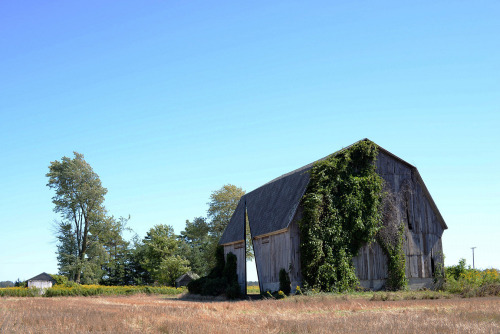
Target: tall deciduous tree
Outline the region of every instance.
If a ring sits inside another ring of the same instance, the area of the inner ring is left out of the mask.
[[[103,205],[104,199],[107,189],[103,187],[98,175],[94,172],[92,168],[85,160],[83,154],[74,151],[74,158],[63,157],[60,161],[52,161],[49,167],[49,171],[46,175],[49,179],[47,186],[55,190],[55,196],[51,199],[55,206],[54,211],[61,214],[63,222],[61,226],[63,233],[59,235],[67,239],[76,244],[76,257],[74,265],[75,275],[75,281],[80,282],[81,275],[82,271],[85,267],[86,257],[89,245],[89,232],[93,225],[97,224],[102,221],[105,214],[105,210]]]
[[[209,253],[214,255],[214,253],[219,241],[235,210],[241,197],[245,194],[245,191],[241,188],[231,184],[227,184],[218,190],[214,191],[210,196],[208,215],[211,241]],[[246,234],[247,244],[246,251],[246,258],[248,260],[253,258],[253,250],[250,233]],[[247,232],[249,231],[249,223],[247,219],[245,228]]]
[[[227,184],[220,189],[213,192],[210,196],[208,215],[210,230],[210,234],[218,241],[222,235],[231,218],[231,217],[235,210],[240,199],[246,192],[241,188],[231,184]]]

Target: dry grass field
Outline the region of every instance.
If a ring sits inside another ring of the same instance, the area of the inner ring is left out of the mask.
[[[208,301],[188,300],[184,297],[168,297],[156,295],[125,296],[30,298],[0,298],[0,333],[7,333],[148,333],[355,333],[500,333],[500,297],[492,297],[464,299],[460,298],[429,300],[408,300],[390,301],[372,300],[368,297],[345,296],[341,297],[325,295],[292,297],[282,300]]]

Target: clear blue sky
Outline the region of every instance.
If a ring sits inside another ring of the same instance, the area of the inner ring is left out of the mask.
[[[500,19],[500,2],[496,1],[422,1],[412,4],[402,1],[270,1],[237,2],[201,1],[0,1],[0,225],[0,280],[27,279],[42,272],[57,273],[56,246],[52,225],[57,216],[52,210],[52,191],[46,187],[49,163],[75,151],[83,153],[109,191],[105,203],[111,215],[131,216],[130,227],[142,237],[155,224],[171,224],[179,234],[187,219],[206,215],[209,193],[230,182],[249,191],[278,176],[324,156],[365,137],[417,166],[449,228],[442,236],[447,266],[463,257],[472,263],[471,246],[476,246],[476,267],[500,267]]]

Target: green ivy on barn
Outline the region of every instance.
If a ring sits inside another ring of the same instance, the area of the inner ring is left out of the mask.
[[[310,172],[310,182],[302,201],[304,210],[302,219],[299,224],[301,236],[301,259],[304,282],[307,287],[320,289],[324,291],[345,291],[354,289],[358,284],[352,259],[358,252],[362,246],[373,241],[377,233],[383,227],[381,210],[383,194],[383,180],[376,172],[376,167],[375,163],[378,152],[378,148],[376,144],[370,141],[361,141],[331,157],[316,164]]]

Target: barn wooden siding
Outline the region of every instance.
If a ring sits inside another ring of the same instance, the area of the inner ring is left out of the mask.
[[[398,220],[403,221],[406,225],[405,230],[404,251],[406,255],[406,275],[409,279],[411,287],[429,286],[432,280],[433,272],[437,268],[438,264],[443,262],[441,237],[444,229],[436,213],[430,200],[421,185],[419,178],[414,169],[382,151],[378,156],[377,163],[377,172],[386,182],[394,194],[399,196],[400,203]],[[387,277],[387,259],[380,246],[375,242],[364,246],[353,260],[357,276],[363,286],[376,289],[381,287]],[[403,196],[406,188],[407,196]]]
[[[237,259],[237,268],[238,282],[241,288],[242,293],[246,293],[245,288],[246,290],[246,262],[245,245],[243,240],[224,245],[224,255],[227,260],[227,254],[231,252],[236,255]]]
[[[300,252],[300,241],[298,225],[295,219],[289,228],[270,234],[256,237],[253,239],[255,258],[259,280],[260,288],[264,291],[279,291],[279,272],[283,267],[289,274],[291,283],[293,288],[301,283]]]

